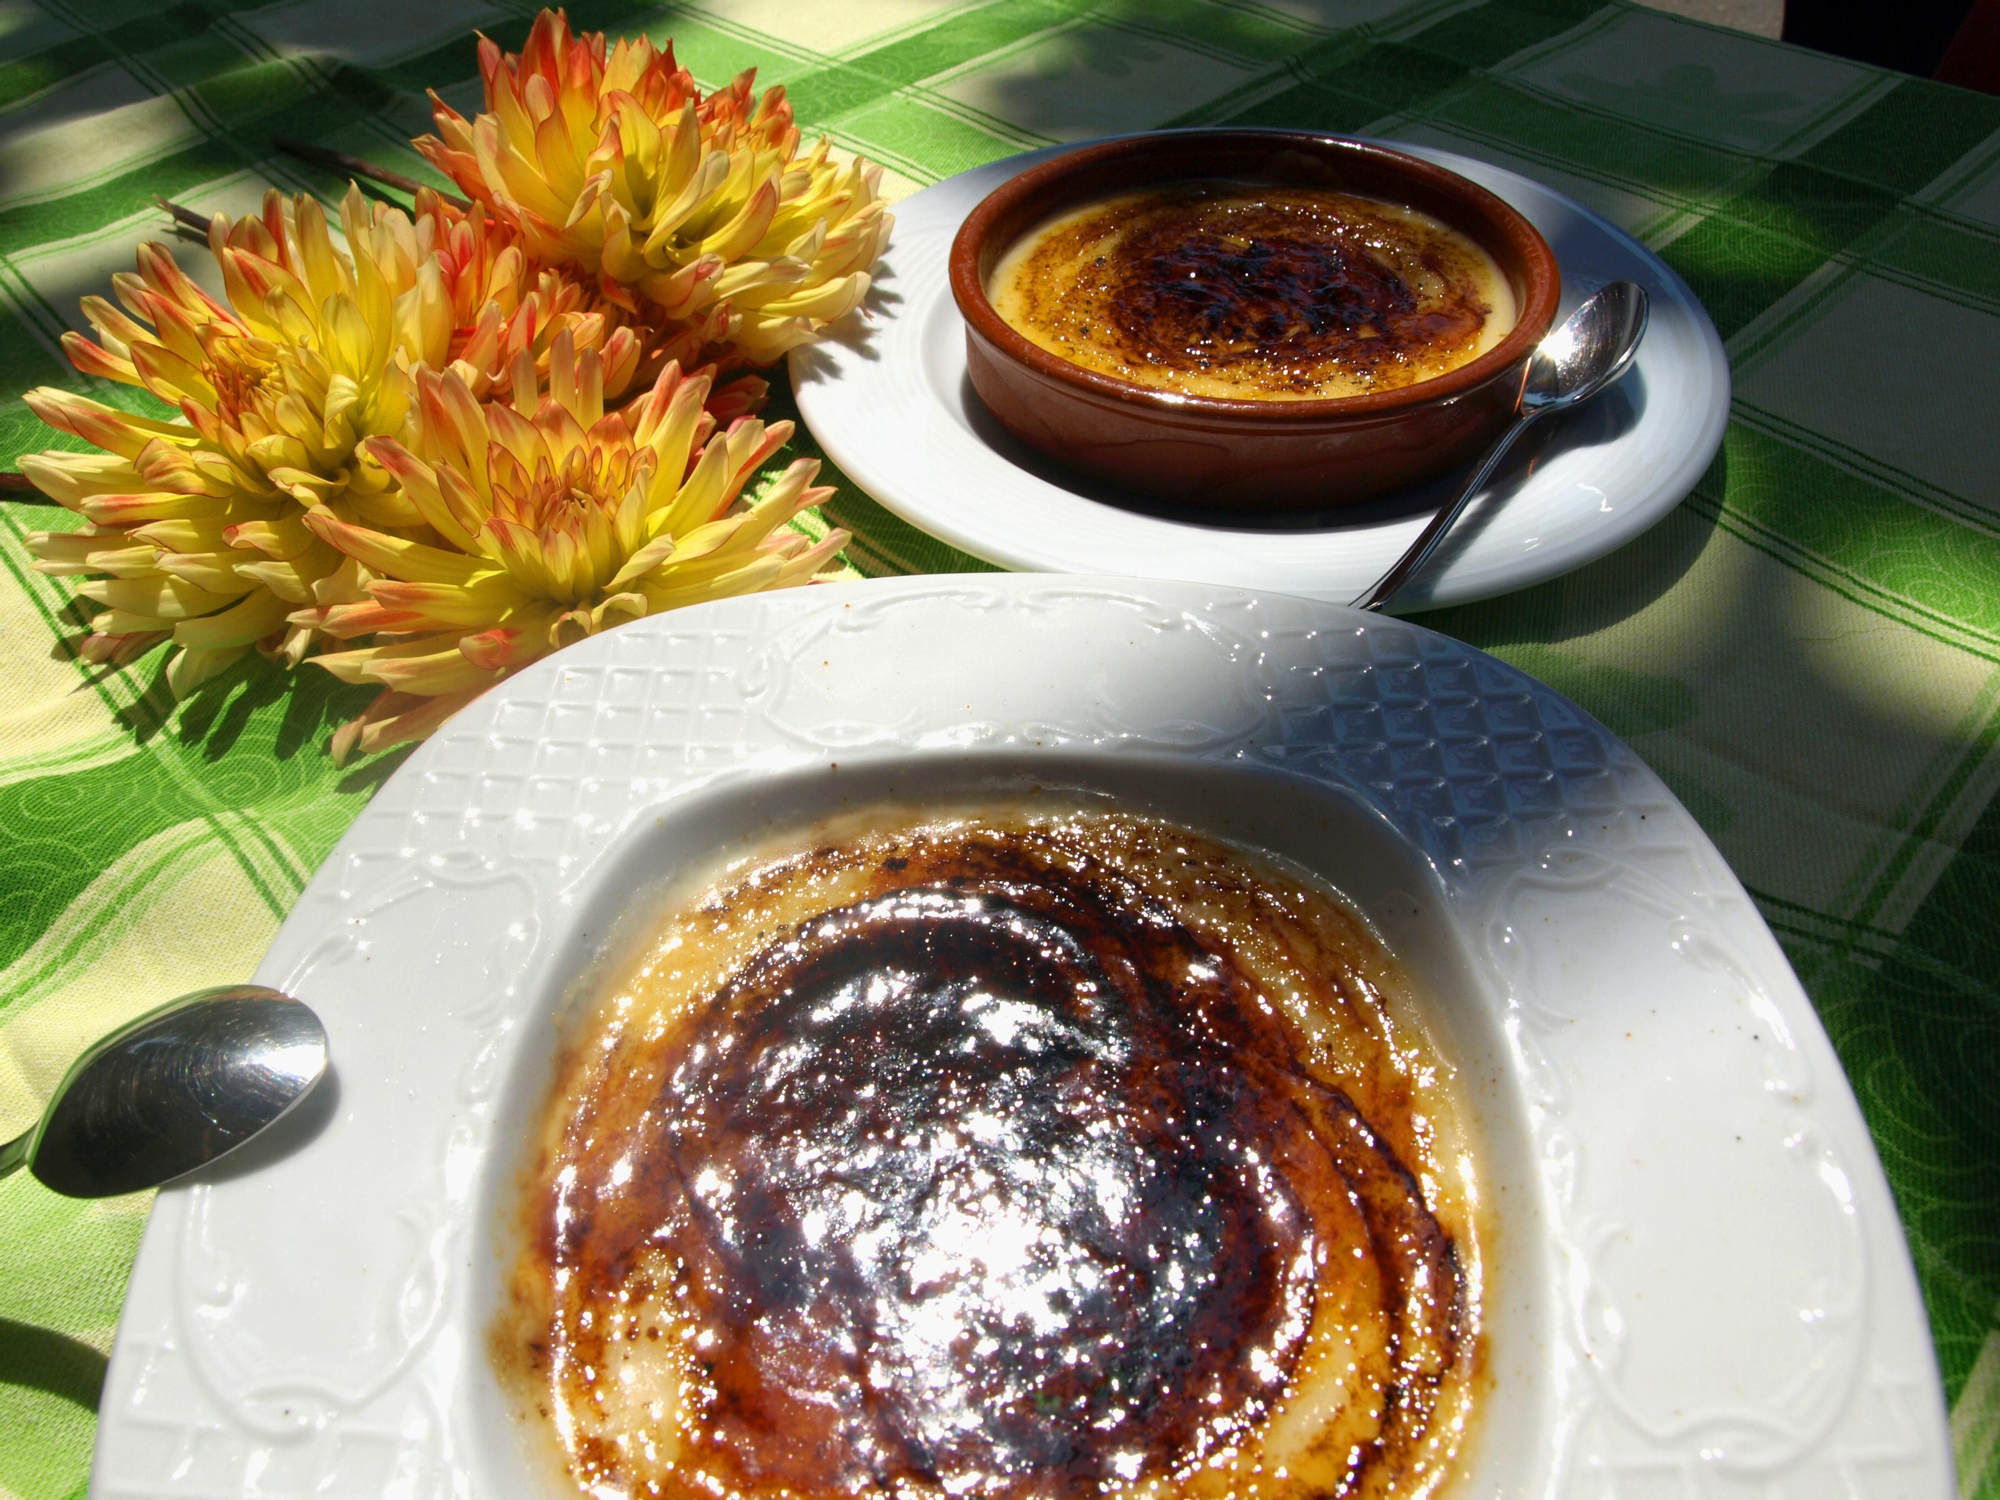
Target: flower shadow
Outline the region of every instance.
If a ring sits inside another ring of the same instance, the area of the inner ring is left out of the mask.
[[[278,707],[275,723],[262,729],[271,736],[266,751],[279,761],[289,760],[308,747],[324,749],[334,728],[360,711],[376,690],[344,684],[307,664],[293,670],[251,654],[201,686],[180,703],[177,733],[180,741],[213,763],[229,753],[263,712]]]
[[[901,306],[906,299],[893,286],[893,269],[886,260],[878,266],[874,280],[861,306],[828,325],[814,341],[794,348],[787,357],[792,380],[802,383],[814,383],[839,378],[839,362],[828,354],[825,346],[836,345],[850,355],[878,364],[882,357],[875,334],[875,320]]]
[[[136,663],[103,667],[79,684],[79,692],[116,673],[152,674],[139,694],[114,714],[115,721],[143,746],[171,725],[178,743],[212,763],[231,753],[254,724],[268,741],[258,747],[277,761],[290,761],[303,750],[325,750],[335,726],[357,715],[376,690],[344,684],[307,666],[293,671],[254,655],[246,656],[181,699],[176,699],[166,678],[166,652],[155,650]]]
[[[384,751],[370,760],[349,770],[336,785],[337,791],[344,795],[377,791],[407,761],[417,748],[416,744],[401,744]]]

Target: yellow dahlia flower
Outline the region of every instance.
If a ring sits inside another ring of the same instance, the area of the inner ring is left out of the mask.
[[[411,407],[411,365],[446,360],[453,319],[437,260],[414,255],[409,237],[369,213],[352,190],[342,210],[351,256],[337,249],[318,203],[267,193],[262,216],[212,223],[209,244],[223,275],[229,305],[219,304],[188,279],[164,247],[149,243],[138,251],[138,272],[113,278],[124,311],[95,295],[81,304],[99,339],[65,334],[65,352],[82,372],[142,387],[180,412],[181,421],[136,416],[61,390],[42,387],[23,398],[42,420],[105,451],[86,454],[51,452],[24,457],[20,467],[39,488],[92,523],[80,533],[37,533],[29,543],[47,574],[92,576],[78,591],[101,606],[85,654],[111,660],[167,637],[180,649],[167,670],[173,691],[183,693],[256,645],[296,663],[311,636],[287,619],[299,607],[358,597],[356,569],[301,523],[307,512],[328,506],[356,523],[393,528],[423,524],[388,472],[360,446],[370,436],[400,431]]]
[[[374,204],[374,232],[403,242],[403,253],[418,262],[435,253],[452,313],[448,358],[479,398],[507,399],[518,355],[528,351],[542,379],[547,377],[549,351],[559,333],[568,330],[578,348],[601,351],[607,399],[621,397],[632,387],[657,332],[623,306],[603,299],[594,287],[556,268],[531,266],[521,248],[518,232],[494,220],[480,203],[463,212],[427,189],[418,192],[411,216],[385,204]]]
[[[569,268],[533,265],[523,254],[518,233],[490,217],[481,203],[462,211],[429,189],[421,189],[410,216],[387,204],[374,204],[376,231],[408,243],[404,253],[417,261],[435,253],[454,320],[449,342],[450,362],[480,399],[509,399],[515,367],[523,350],[532,357],[538,379],[547,382],[550,351],[558,335],[567,329],[579,351],[596,348],[602,357],[606,400],[616,401],[641,383],[648,385],[677,354],[662,340],[657,318],[600,295],[595,280],[579,282]],[[760,410],[769,387],[758,377],[742,376],[711,390],[708,409],[719,421]]]
[[[554,343],[545,393],[525,363],[515,378],[513,404],[480,404],[457,370],[418,372],[420,403],[410,443],[378,436],[367,445],[435,533],[439,545],[402,538],[320,508],[303,517],[306,529],[365,568],[367,600],[298,612],[293,620],[339,639],[374,637],[372,644],[311,658],[344,681],[381,683],[384,693],[333,740],[335,758],[425,736],[485,688],[523,665],[616,623],[702,600],[805,583],[848,539],[837,530],[816,545],[784,524],[831,491],[809,487],[819,464],[796,461],[752,505],[735,506],[748,478],[791,435],[792,424],[740,419],[719,434],[704,407],[711,379],[668,366],[645,395],[619,412],[605,412],[602,355],[578,352],[567,330]]]
[[[542,11],[518,57],[480,38],[486,110],[470,122],[432,93],[438,135],[417,140],[418,148],[469,195],[521,232],[527,254],[541,263],[577,266],[601,277],[605,296],[645,305],[666,321],[667,353],[684,363],[768,364],[859,304],[891,223],[878,190],[880,168],[832,162],[826,142],[800,156],[798,132],[781,87],[756,96],[750,71],[705,99],[674,56],[642,37],[608,46],[601,32],[573,38],[563,11]]]

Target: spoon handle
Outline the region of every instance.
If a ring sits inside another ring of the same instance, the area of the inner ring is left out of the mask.
[[[1403,555],[1371,588],[1351,601],[1352,607],[1379,612],[1425,564],[1519,436],[1540,413],[1530,412],[1518,417],[1497,440],[1452,503],[1439,510]]]
[[[0,1146],[0,1178],[6,1177],[26,1164],[35,1132],[33,1128]]]

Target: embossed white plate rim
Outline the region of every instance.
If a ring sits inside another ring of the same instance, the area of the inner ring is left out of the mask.
[[[801,416],[828,456],[867,493],[910,523],[979,558],[1016,570],[1096,573],[1111,565],[1128,574],[1252,587],[1341,602],[1360,595],[1402,555],[1427,515],[1380,516],[1323,530],[1259,531],[1189,523],[1100,503],[1022,468],[972,430],[963,414],[963,333],[945,278],[945,253],[960,221],[998,183],[1036,163],[1089,142],[1027,152],[959,174],[902,199],[867,316],[852,315],[818,343],[793,351],[789,369]],[[1515,462],[1472,506],[1431,566],[1394,603],[1398,612],[1460,604],[1520,589],[1571,571],[1631,541],[1669,513],[1697,483],[1721,444],[1730,402],[1730,370],[1720,338],[1698,299],[1664,261],[1625,231],[1560,192],[1506,168],[1438,148],[1386,139],[1380,143],[1458,171],[1510,201],[1548,235],[1565,272],[1564,314],[1595,285],[1625,276],[1648,287],[1654,319],[1634,377],[1653,392],[1634,427],[1592,448],[1561,434],[1527,473]],[[1572,431],[1598,419],[1585,413],[1568,418]],[[1426,488],[1438,504],[1445,498],[1442,480]]]
[[[461,1495],[533,1490],[468,1411],[486,1385],[477,1208],[496,1147],[496,1080],[544,1039],[516,1026],[532,996],[567,982],[608,870],[654,826],[781,775],[835,778],[834,764],[931,766],[991,753],[1123,766],[1170,763],[1202,778],[1276,777],[1353,802],[1433,873],[1445,920],[1489,973],[1534,1156],[1546,1239],[1526,1248],[1553,1288],[1543,1344],[1513,1340],[1494,1360],[1531,1363],[1552,1394],[1519,1495],[1617,1497],[1644,1481],[1680,1494],[1945,1498],[1952,1487],[1936,1360],[1888,1188],[1838,1061],[1776,943],[1712,843],[1633,752],[1545,685],[1430,630],[1303,599],[1133,579],[997,575],[886,580],[730,600],[632,623],[537,664],[459,715],[392,777],[313,879],[255,977],[296,991],[327,1019],[340,1089],[323,1129],[294,1154],[163,1191],[140,1250],[104,1393],[93,1495]]]

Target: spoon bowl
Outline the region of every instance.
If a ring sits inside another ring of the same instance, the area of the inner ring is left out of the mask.
[[[1626,280],[1608,285],[1592,295],[1539,344],[1531,361],[1521,404],[1521,417],[1526,420],[1587,401],[1623,376],[1635,358],[1648,321],[1648,300],[1642,287]]]
[[[1514,420],[1498,438],[1451,504],[1440,509],[1402,556],[1370,590],[1350,601],[1355,608],[1380,611],[1424,566],[1519,435],[1540,418],[1585,402],[1622,377],[1632,365],[1647,327],[1649,302],[1642,286],[1621,280],[1597,290],[1537,345],[1530,361]]]
[[[0,1148],[0,1176],[25,1165],[43,1184],[69,1197],[107,1197],[156,1187],[225,1156],[289,1113],[307,1096],[327,1070],[327,1040],[323,1026],[309,1007],[277,991],[252,984],[197,991],[141,1016],[96,1042],[70,1067],[35,1127]]]

